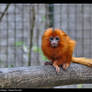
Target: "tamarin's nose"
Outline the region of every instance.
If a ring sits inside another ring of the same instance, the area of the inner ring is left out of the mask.
[[[56,45],[56,42],[51,43],[54,45]]]
[[[57,43],[56,42],[52,42],[52,46],[57,46]]]

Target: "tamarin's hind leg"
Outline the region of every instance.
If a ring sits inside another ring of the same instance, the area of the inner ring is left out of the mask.
[[[60,68],[58,62],[55,60],[56,61],[48,62],[43,63],[46,65],[53,65],[55,67],[56,71],[56,72],[60,72]]]
[[[71,57],[69,56],[68,56],[65,63],[62,65],[62,67],[65,71],[70,65],[71,61]]]
[[[75,41],[71,41],[69,45],[69,49],[68,49],[65,62],[62,66],[62,67],[64,70],[68,68],[70,65],[72,59],[72,55],[74,50],[75,45]]]
[[[53,65],[56,69],[56,72],[60,72],[60,68],[57,63],[57,61],[55,61],[54,60]]]

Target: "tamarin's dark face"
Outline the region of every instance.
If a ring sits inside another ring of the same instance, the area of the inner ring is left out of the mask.
[[[53,37],[52,35],[49,39],[51,47],[55,48],[58,47],[60,38],[57,36]]]

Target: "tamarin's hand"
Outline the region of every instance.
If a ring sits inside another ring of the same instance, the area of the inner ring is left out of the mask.
[[[45,56],[50,60],[51,60],[52,65],[55,67],[57,72],[61,71],[60,70],[60,65],[62,65],[62,67],[64,70],[68,68],[72,60],[72,62],[80,63],[85,65],[92,66],[92,62],[90,64],[90,61],[92,61],[91,58],[90,60],[88,59],[85,60],[84,58],[77,58],[77,60],[74,56],[73,58],[72,56],[76,42],[69,37],[63,30],[57,29],[48,28],[44,33],[42,37],[42,43],[41,48],[42,46],[42,50]]]

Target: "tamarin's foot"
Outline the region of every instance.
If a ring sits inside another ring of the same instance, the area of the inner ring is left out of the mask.
[[[44,65],[52,65],[52,62],[45,62]]]
[[[60,72],[60,67],[58,66],[56,67],[54,68],[56,68],[56,72]]]
[[[65,63],[62,65],[62,67],[65,71],[69,66],[71,64]]]
[[[60,72],[60,67],[55,63],[58,61],[54,61],[53,65],[56,69],[56,72]]]

